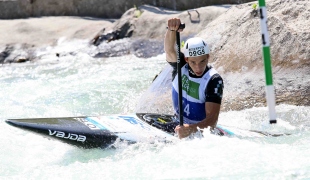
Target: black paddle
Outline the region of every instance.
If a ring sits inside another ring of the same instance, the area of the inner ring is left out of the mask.
[[[180,56],[181,56],[180,45],[180,34],[177,30],[176,32],[176,36],[177,54],[177,65],[178,83],[178,97],[179,115],[179,125],[182,126],[183,126],[183,115],[182,98],[182,81],[181,68],[182,68]],[[183,29],[185,28],[185,24],[181,24],[178,29]]]

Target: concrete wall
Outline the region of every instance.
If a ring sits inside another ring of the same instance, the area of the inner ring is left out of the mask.
[[[174,10],[184,10],[196,8],[206,6],[212,5],[233,4],[237,4],[249,2],[254,0],[0,0],[0,19],[7,19],[22,18],[44,16],[87,16],[105,18],[119,18],[125,12],[129,9],[135,6],[139,7],[141,5],[147,4],[155,6],[163,7]]]

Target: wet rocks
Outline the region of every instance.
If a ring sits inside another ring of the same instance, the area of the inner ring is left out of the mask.
[[[181,20],[189,26],[182,33],[181,40],[185,40],[189,37],[193,36],[203,29],[210,22],[226,11],[228,7],[204,7],[196,9],[194,13],[189,11],[185,11],[178,13],[168,9],[155,7],[148,5],[144,5],[137,8],[132,8],[125,12],[121,18],[114,23],[112,31],[108,31],[102,30],[95,36],[91,42],[94,45],[98,46],[99,52],[94,57],[108,57],[119,56],[129,54],[134,54],[138,57],[146,58],[158,55],[164,52],[163,42],[166,30],[166,25],[168,18],[177,17],[183,19]],[[130,38],[126,45],[122,43],[125,41],[116,41],[124,38]],[[141,13],[137,17],[137,10]],[[195,14],[198,12],[199,17]]]
[[[10,55],[13,50],[13,47],[9,45],[7,46],[6,46],[4,50],[1,52],[0,53],[0,63],[4,63],[6,58]]]
[[[0,63],[4,64],[5,63],[22,63],[31,60],[31,59],[33,56],[33,48],[32,51],[30,46],[26,44],[21,44],[23,45],[7,45],[1,53],[0,51]]]
[[[205,38],[210,45],[211,49],[211,57],[210,61],[220,72],[226,81],[225,90],[229,96],[224,98],[226,109],[238,109],[246,107],[260,106],[266,104],[265,97],[265,80],[264,67],[262,55],[262,48],[260,26],[260,18],[252,15],[253,10],[252,6],[254,2],[233,6],[226,12],[207,25],[205,29],[200,32],[198,36]],[[310,95],[309,87],[310,71],[310,54],[309,43],[310,31],[309,27],[310,21],[310,11],[305,8],[310,6],[310,2],[301,0],[293,1],[270,0],[265,2],[267,3],[268,27],[270,38],[270,44],[274,84],[276,91],[276,100],[278,104],[283,102],[296,105],[310,105],[309,97]],[[253,85],[251,86],[246,83],[246,79],[251,79]],[[252,76],[253,72],[258,76]],[[304,82],[298,86],[299,82]]]

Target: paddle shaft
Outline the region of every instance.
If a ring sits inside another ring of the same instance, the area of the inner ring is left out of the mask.
[[[180,32],[176,31],[176,37],[177,55],[177,64],[178,86],[178,99],[179,117],[179,125],[182,126],[183,126],[183,115],[182,98],[182,75],[181,70],[182,66],[180,56],[181,58],[180,43]],[[183,29],[185,28],[185,24],[181,24],[179,28],[179,29]]]

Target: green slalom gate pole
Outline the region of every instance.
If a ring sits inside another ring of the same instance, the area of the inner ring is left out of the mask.
[[[270,124],[276,123],[277,122],[276,118],[275,103],[275,92],[273,84],[272,71],[271,65],[270,48],[270,44],[268,31],[267,24],[267,13],[265,0],[258,0],[259,4],[260,16],[261,20],[260,22],[261,26],[262,40],[262,44],[263,58],[265,71],[266,83],[266,96],[267,104],[269,112],[269,120]]]

